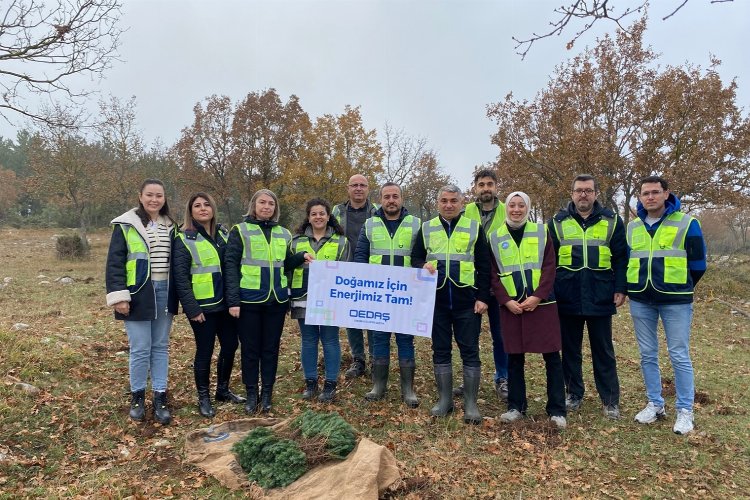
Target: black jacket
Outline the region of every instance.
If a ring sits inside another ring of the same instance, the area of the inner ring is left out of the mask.
[[[201,306],[195,298],[192,285],[192,280],[190,272],[193,261],[191,253],[180,237],[175,237],[173,241],[172,254],[172,274],[174,278],[175,288],[184,312],[188,318],[193,318],[202,313],[210,313],[223,311],[227,309],[225,301],[209,306]],[[199,233],[217,249],[223,272],[224,264],[224,255],[226,243],[220,232],[227,232],[221,225],[217,225],[216,239],[210,236],[201,225],[196,224],[197,231],[184,231],[186,238],[195,239]],[[223,279],[220,284],[223,297]]]
[[[130,309],[128,317],[114,311],[114,315],[116,320],[151,321],[156,319],[156,297],[150,276],[143,287],[136,293],[131,294],[126,284],[126,276],[127,244],[119,225],[126,225],[133,226],[141,236],[148,248],[148,241],[145,228],[140,219],[135,213],[135,208],[112,220],[113,229],[106,262],[105,279],[107,295],[107,305],[111,306],[122,301],[130,302]],[[177,314],[178,302],[173,280],[173,273],[169,272],[169,282],[168,313]],[[174,239],[175,231],[173,225],[170,230],[170,237]]]
[[[615,227],[610,241],[611,261],[612,270],[593,270],[585,268],[575,272],[561,267],[556,268],[555,293],[559,313],[565,315],[588,316],[605,316],[617,314],[614,302],[614,292],[626,293],[627,245],[624,224],[619,215],[604,207],[597,201],[589,217],[584,220],[577,212],[572,202],[554,216],[554,220],[561,221],[569,217],[574,218],[584,230],[600,221],[604,215],[615,219]],[[555,230],[553,220],[548,222],[548,231],[553,243],[556,256],[559,252],[560,243]]]

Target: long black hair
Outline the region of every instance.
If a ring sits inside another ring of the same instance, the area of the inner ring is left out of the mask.
[[[296,234],[304,234],[308,226],[310,226],[309,217],[311,210],[314,206],[323,206],[328,214],[329,218],[328,219],[327,226],[331,227],[336,234],[343,235],[345,234],[344,229],[338,221],[332,214],[330,203],[321,198],[313,198],[306,203],[305,216],[304,220],[296,230]]]
[[[164,190],[165,195],[164,204],[158,214],[167,217],[174,225],[174,221],[171,216],[169,206],[167,201],[165,184],[161,180],[148,178],[144,180],[139,190],[139,197],[143,192],[147,185],[160,185]],[[135,212],[139,217],[143,225],[147,226],[150,220],[150,217],[139,199],[139,205]]]

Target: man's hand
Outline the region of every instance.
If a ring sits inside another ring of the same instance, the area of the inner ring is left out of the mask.
[[[483,314],[488,309],[488,305],[480,300],[476,300],[475,304],[474,311],[477,314]]]
[[[426,262],[423,266],[423,269],[427,270],[430,274],[435,274],[436,270],[435,266],[431,263],[430,262]]]
[[[229,313],[232,317],[237,318],[241,317],[240,316],[240,307],[238,306],[232,306],[234,307],[229,307]]]
[[[621,307],[625,302],[626,295],[622,293],[615,293],[614,296],[614,302],[617,308]]]

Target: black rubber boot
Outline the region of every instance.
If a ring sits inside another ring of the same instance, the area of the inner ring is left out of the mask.
[[[171,415],[168,408],[167,401],[167,395],[165,391],[154,391],[153,394],[154,419],[158,424],[167,425],[171,422]]]
[[[132,420],[141,422],[141,421],[145,420],[145,390],[140,390],[131,393],[131,402],[129,415]]]
[[[260,399],[261,399],[261,411],[264,413],[269,413],[272,408],[272,399],[273,385],[264,385],[262,387]]]
[[[399,359],[400,379],[401,391],[402,399],[408,408],[415,408],[419,406],[419,400],[413,388],[415,369],[415,359]]]
[[[386,357],[380,358],[373,358],[372,377],[373,387],[371,391],[365,394],[365,399],[369,401],[375,401],[383,399],[385,395],[388,381],[390,359]]]
[[[439,399],[436,405],[432,408],[430,412],[432,416],[440,417],[445,416],[454,410],[452,388],[453,382],[452,364],[442,364],[440,365],[435,365],[434,370]]]
[[[305,388],[302,394],[302,399],[307,400],[311,400],[317,395],[319,390],[318,385],[318,379],[305,379]]]
[[[475,367],[463,366],[464,390],[464,422],[468,424],[478,425],[483,421],[477,405],[478,391],[480,383],[481,373],[480,367]]]
[[[206,418],[211,418],[215,416],[215,412],[210,401],[210,392],[209,388],[210,370],[206,369],[198,369],[194,368],[194,373],[195,381],[198,397],[198,403],[199,413]]]
[[[462,384],[454,388],[452,392],[454,397],[462,397],[464,393],[464,385]]]
[[[245,412],[249,414],[253,414],[258,411],[259,407],[258,386],[246,386],[246,391],[247,397],[244,408]]]
[[[329,403],[334,401],[336,396],[337,381],[333,381],[325,380],[323,390],[318,397],[318,402]]]
[[[350,367],[346,371],[344,376],[348,379],[354,378],[362,376],[366,373],[366,363],[363,358],[355,357]]]
[[[225,402],[231,402],[236,404],[240,404],[246,401],[242,396],[232,393],[229,387],[229,383],[232,371],[232,364],[233,360],[224,360],[223,358],[219,357],[217,364],[217,384],[215,396],[216,401]]]

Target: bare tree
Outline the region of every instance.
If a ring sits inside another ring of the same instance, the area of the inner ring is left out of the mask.
[[[9,115],[17,114],[57,126],[72,127],[78,120],[69,113],[48,115],[41,109],[33,107],[27,101],[37,100],[39,95],[61,95],[74,106],[80,103],[80,99],[92,93],[93,89],[80,88],[76,85],[75,76],[86,75],[99,78],[117,56],[117,49],[122,29],[118,27],[121,14],[119,0],[58,0],[46,3],[42,0],[12,0],[0,6],[0,115],[10,123]],[[72,119],[67,122],[54,121],[67,117]]]
[[[409,184],[417,171],[418,164],[429,151],[427,145],[427,140],[423,137],[412,137],[408,135],[401,129],[396,130],[387,122],[384,127],[382,144],[383,156],[383,171],[381,175],[383,182],[394,182],[402,186]]]

